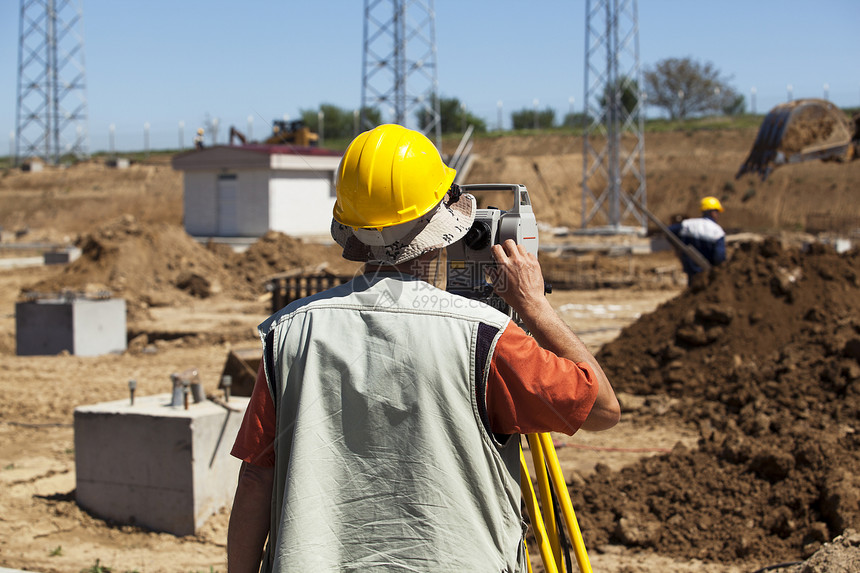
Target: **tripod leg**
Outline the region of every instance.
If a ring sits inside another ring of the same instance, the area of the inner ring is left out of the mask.
[[[574,547],[574,551],[581,573],[592,573],[591,567],[582,536],[573,508],[567,488],[550,434],[543,433],[538,435],[540,441],[547,459],[550,473],[557,492],[565,522],[572,538],[571,541]]]
[[[548,537],[558,569],[561,573],[565,573],[565,564],[563,558],[561,544],[561,537],[556,520],[556,514],[553,510],[552,494],[550,481],[547,471],[546,460],[542,446],[536,434],[529,434],[527,437],[532,455],[533,464],[535,471],[540,500],[540,505],[543,509],[543,515]]]
[[[553,554],[546,532],[543,520],[534,490],[526,462],[524,453],[521,448],[520,452],[521,472],[521,484],[522,496],[531,521],[535,536],[545,568],[546,573],[558,573],[558,569]]]

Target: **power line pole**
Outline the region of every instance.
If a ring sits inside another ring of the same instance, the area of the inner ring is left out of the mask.
[[[588,0],[586,4],[585,88],[584,109],[587,125],[584,131],[583,166],[582,225],[584,230],[599,214],[606,225],[605,230],[616,233],[634,231],[632,227],[624,227],[623,223],[632,219],[644,231],[647,225],[646,216],[636,205],[646,206],[646,185],[645,181],[643,95],[639,59],[637,0]]]
[[[83,16],[81,0],[20,0],[18,81],[16,123],[17,161],[31,157],[41,157],[46,163],[57,164],[63,156],[87,157],[88,153],[87,113],[83,40]]]
[[[439,109],[435,30],[435,14],[433,0],[365,0],[363,73],[360,126],[363,130],[374,127],[367,116],[369,109],[379,109],[386,105],[392,109],[392,122],[402,125],[417,123],[416,112],[421,119],[417,128],[432,139],[434,133],[437,147],[441,147],[441,118]]]

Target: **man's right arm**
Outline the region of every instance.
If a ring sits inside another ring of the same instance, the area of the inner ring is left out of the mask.
[[[541,346],[559,356],[575,362],[583,362],[591,366],[598,383],[598,393],[592,409],[581,428],[592,432],[612,428],[620,420],[620,407],[611,384],[594,356],[554,310],[546,299],[543,278],[537,258],[511,239],[500,245],[493,245],[493,254],[497,264],[497,276],[495,283],[499,296],[514,309],[530,332]]]
[[[273,402],[269,392],[262,359],[255,385],[231,454],[242,461],[228,528],[228,568],[231,573],[259,572],[262,553],[269,530],[274,477],[274,458],[273,446],[275,431],[275,412]]]
[[[239,479],[229,522],[227,539],[228,569],[229,573],[259,573],[264,545],[269,531],[271,501],[274,472],[274,468],[258,466],[243,461],[240,471]]]
[[[713,254],[713,258],[710,262],[715,265],[720,264],[726,260],[726,245],[725,236],[719,238],[716,242],[714,246]]]

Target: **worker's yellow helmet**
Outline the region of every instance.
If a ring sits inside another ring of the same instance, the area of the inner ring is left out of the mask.
[[[712,196],[702,198],[701,203],[700,210],[703,212],[715,210],[723,213],[723,208],[720,202],[717,198]]]
[[[416,220],[439,204],[452,184],[457,171],[445,165],[433,143],[422,133],[394,124],[386,124],[365,132],[356,137],[346,150],[336,173],[335,184],[337,197],[333,210],[333,217],[339,223],[355,228],[383,228]]]

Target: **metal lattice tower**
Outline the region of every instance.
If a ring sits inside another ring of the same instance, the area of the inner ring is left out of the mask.
[[[373,127],[366,116],[367,109],[382,108],[387,104],[392,110],[392,122],[406,126],[418,124],[417,114],[424,118],[423,124],[415,127],[432,139],[434,133],[437,147],[441,146],[441,117],[439,109],[435,31],[435,13],[432,0],[365,0],[364,45],[361,109],[361,125],[364,130]]]
[[[30,157],[40,157],[48,163],[57,164],[63,156],[87,157],[88,153],[87,113],[83,40],[83,16],[81,0],[21,0],[20,9],[18,80],[16,128],[16,163]]]
[[[645,178],[642,85],[639,61],[637,0],[588,0],[586,5],[585,88],[585,115],[591,119],[584,132],[583,165],[582,228],[586,228],[599,215],[609,232],[622,232],[635,230],[624,226],[624,222],[636,222],[644,230],[646,226],[646,215],[636,206],[635,202],[646,208],[646,182]]]

